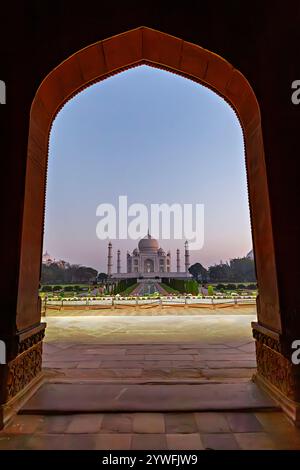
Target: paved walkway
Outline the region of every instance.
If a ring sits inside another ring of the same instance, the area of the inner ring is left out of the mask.
[[[224,343],[175,343],[139,344],[118,344],[96,343],[46,342],[44,346],[44,360],[43,365],[46,370],[51,371],[53,376],[61,381],[71,379],[82,379],[144,383],[151,381],[181,382],[186,381],[198,383],[210,380],[214,380],[219,382],[226,381],[249,380],[255,371],[256,366],[254,341],[249,337],[241,340],[231,341]]]
[[[44,351],[44,368],[49,380],[48,386],[61,394],[65,403],[72,402],[71,396],[82,397],[81,410],[68,410],[69,415],[58,398],[55,414],[39,413],[39,407],[23,409],[27,414],[18,414],[0,435],[0,449],[143,449],[147,450],[210,449],[300,449],[300,430],[295,428],[281,412],[270,408],[266,411],[260,408],[261,401],[250,409],[237,409],[234,390],[246,390],[255,387],[250,381],[255,368],[254,342],[251,336],[250,322],[255,319],[255,315],[209,315],[199,315],[144,317],[56,317],[47,318],[48,325]],[[114,390],[114,397],[126,404],[130,396],[126,390],[135,388],[148,392],[142,397],[151,396],[151,390],[157,390],[166,397],[164,390],[170,390],[174,397],[179,386],[185,392],[172,410],[143,410],[143,400],[139,398],[138,409],[118,412],[108,409],[104,412],[93,409],[104,389]],[[194,391],[203,386],[200,392],[193,395],[199,400],[199,409],[186,410],[179,404],[192,386]],[[205,400],[212,400],[218,395],[218,390],[222,390],[222,400],[217,398],[216,403],[224,407],[224,400],[232,398],[232,405],[225,410],[207,410],[204,406]],[[90,392],[100,386],[102,391],[100,395]],[[249,407],[249,399],[244,404]],[[56,404],[50,399],[51,406]]]
[[[168,296],[168,292],[163,288],[159,282],[151,283],[146,281],[144,282],[140,282],[134,289],[130,294],[130,296],[142,296],[146,294],[151,293],[157,292],[162,295],[164,296]]]
[[[48,324],[44,349],[44,368],[56,370],[56,377],[71,379],[89,378],[91,379],[139,381],[174,381],[193,380],[197,381],[239,379],[250,380],[255,370],[255,347],[251,330],[251,321],[256,319],[255,315],[227,315],[171,316],[154,316],[65,317],[51,317],[46,319]]]

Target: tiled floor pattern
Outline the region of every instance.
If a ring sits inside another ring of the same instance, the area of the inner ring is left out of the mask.
[[[255,371],[255,342],[250,338],[221,343],[200,342],[196,343],[132,344],[101,344],[62,342],[49,342],[44,344],[43,367],[48,370],[52,369],[56,378],[62,379],[71,379],[124,380],[137,382],[156,381],[171,381],[175,382],[188,380],[197,382],[214,380],[221,381],[233,381],[249,380]]]
[[[300,429],[295,428],[281,412],[232,413],[210,412],[203,413],[117,413],[45,416],[37,415],[18,415],[0,434],[0,449],[64,449],[111,450],[118,449],[122,450],[137,449],[149,450],[230,449],[262,450],[271,449],[300,449]]]
[[[50,380],[55,383],[70,382],[92,382],[177,383],[238,383],[248,381],[255,370],[254,342],[251,336],[250,322],[255,319],[255,315],[215,315],[199,317],[195,316],[175,317],[123,317],[53,318],[47,319],[48,325],[44,350],[44,367]],[[143,449],[147,450],[206,449],[300,449],[300,430],[294,427],[280,411],[240,412],[171,412],[99,413],[64,415],[18,415],[0,434],[0,449]]]

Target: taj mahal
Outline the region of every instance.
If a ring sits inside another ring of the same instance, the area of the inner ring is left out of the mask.
[[[185,242],[184,251],[184,270],[181,271],[180,249],[176,249],[176,271],[171,271],[171,255],[170,251],[166,252],[159,246],[158,240],[152,237],[148,231],[147,235],[138,242],[138,247],[134,249],[132,253],[127,252],[127,260],[126,272],[121,273],[121,252],[117,249],[117,270],[113,273],[113,249],[111,241],[108,245],[107,264],[107,271],[108,277],[117,280],[121,279],[140,278],[152,279],[163,278],[171,278],[186,279],[191,277],[188,269],[190,265],[189,256],[189,252],[188,241]]]

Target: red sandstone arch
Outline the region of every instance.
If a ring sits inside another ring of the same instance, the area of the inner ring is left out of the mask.
[[[246,163],[252,228],[259,292],[258,312],[260,323],[281,333],[281,328],[271,219],[259,107],[253,91],[245,77],[229,63],[217,55],[196,45],[184,41],[172,36],[145,27],[141,27],[96,43],[79,51],[57,66],[44,80],[37,91],[31,108],[23,219],[17,314],[17,329],[21,330],[31,327],[34,314],[37,325],[40,320],[38,297],[43,230],[45,191],[49,135],[52,122],[57,113],[66,101],[89,85],[131,67],[143,64],[161,68],[184,76],[209,87],[225,99],[234,109],[240,121],[244,135]]]

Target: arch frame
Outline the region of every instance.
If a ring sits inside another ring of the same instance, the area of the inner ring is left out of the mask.
[[[18,329],[28,327],[32,322],[32,311],[36,307],[31,303],[34,296],[37,303],[37,290],[39,285],[44,216],[49,137],[52,124],[55,117],[64,104],[87,87],[91,85],[130,68],[144,64],[178,74],[208,87],[224,99],[234,110],[241,125],[244,139],[249,202],[257,276],[259,288],[259,312],[263,314],[263,324],[281,333],[281,326],[272,227],[259,104],[247,79],[226,60],[202,47],[146,27],[140,27],[93,44],[75,53],[52,70],[38,88],[31,107],[25,192],[17,320]]]
[[[95,43],[80,50],[61,63],[47,75],[37,90],[31,107],[23,212],[16,320],[16,335],[21,345],[21,338],[36,338],[25,347],[23,354],[24,379],[19,387],[12,385],[8,400],[33,381],[33,375],[26,372],[26,368],[33,367],[36,377],[41,371],[41,361],[43,332],[45,325],[41,324],[40,304],[38,294],[42,254],[49,134],[53,121],[64,104],[81,91],[91,85],[130,68],[144,64],[178,74],[209,88],[223,98],[234,110],[241,125],[244,139],[249,202],[259,295],[257,299],[258,323],[253,326],[257,349],[258,371],[265,381],[280,389],[279,378],[267,376],[266,366],[264,337],[273,338],[275,346],[281,342],[282,329],[276,268],[270,203],[259,106],[255,94],[246,78],[226,60],[202,47],[150,28],[142,26]],[[37,350],[36,364],[32,364],[30,359],[24,361],[24,354],[33,349]],[[272,347],[271,362],[276,363],[276,347]],[[12,363],[20,363],[18,349]],[[288,369],[289,365],[285,362],[282,366]],[[290,368],[288,374],[292,375]]]

